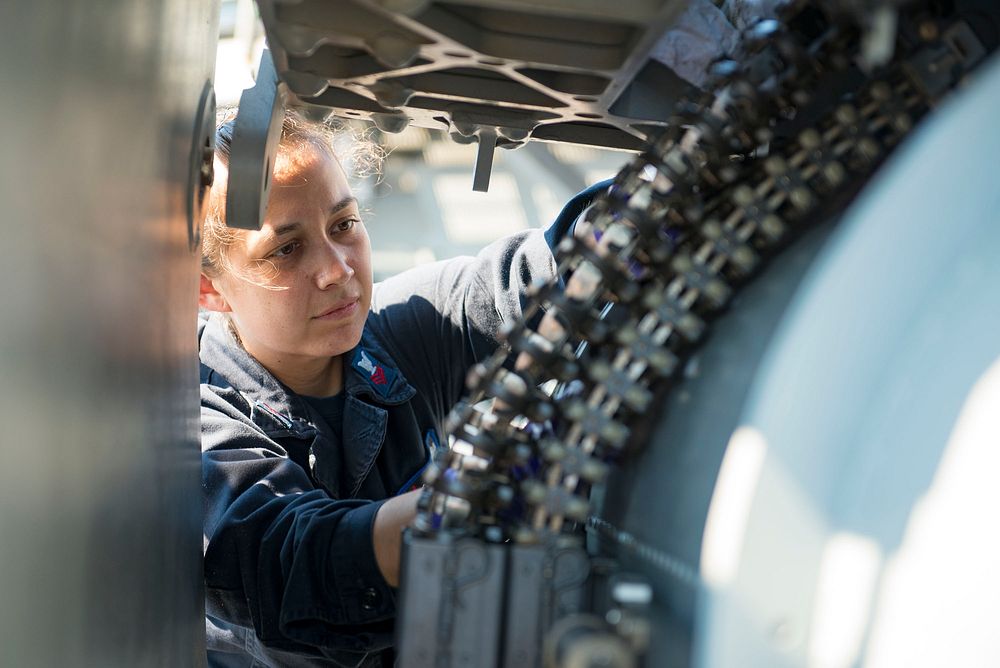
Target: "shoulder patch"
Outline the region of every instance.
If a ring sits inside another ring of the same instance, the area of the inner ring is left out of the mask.
[[[383,397],[387,396],[390,388],[397,375],[396,371],[387,367],[375,358],[362,347],[358,347],[351,365],[368,379],[369,384]]]

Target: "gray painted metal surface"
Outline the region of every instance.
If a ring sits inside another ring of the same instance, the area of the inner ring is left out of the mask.
[[[196,115],[215,62],[218,2],[194,0],[106,0],[89,4],[45,0],[0,4],[0,206],[2,210],[0,305],[0,455],[0,666],[188,666],[204,664],[200,480],[195,324],[198,259],[188,229],[189,194]]]
[[[699,666],[989,666],[1000,663],[998,618],[1000,541],[996,534],[1000,425],[1000,202],[996,165],[1000,142],[995,113],[1000,103],[1000,63],[995,56],[967,89],[939,111],[890,162],[852,211],[807,279],[772,342],[724,460],[708,517],[700,563],[707,584],[697,636]]]

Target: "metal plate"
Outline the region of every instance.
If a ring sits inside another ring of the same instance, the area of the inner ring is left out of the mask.
[[[206,82],[213,78],[219,3],[196,0],[108,0],[95,5],[42,0],[0,4],[0,134],[0,201],[2,221],[0,304],[0,455],[0,664],[7,666],[197,666],[205,663],[201,551],[201,520],[196,337],[196,308],[199,255],[189,244],[189,184],[196,119]]]

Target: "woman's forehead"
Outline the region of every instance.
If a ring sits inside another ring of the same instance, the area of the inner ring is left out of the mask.
[[[326,208],[353,195],[345,173],[337,160],[325,152],[315,149],[309,149],[280,154],[276,160],[272,181],[273,185],[270,191],[267,220],[286,211],[309,209],[317,207]]]
[[[342,177],[346,182],[346,177],[339,162],[329,150],[323,150],[309,142],[303,142],[296,145],[280,145],[276,155],[273,171],[274,181],[287,180],[293,181],[301,178],[308,172],[330,169],[334,175]]]

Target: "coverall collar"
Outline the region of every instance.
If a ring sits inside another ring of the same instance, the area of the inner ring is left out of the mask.
[[[371,469],[383,445],[388,417],[386,407],[405,403],[416,393],[386,351],[365,329],[359,346],[343,355],[345,396],[343,430],[345,442],[336,447],[337,439],[301,397],[282,384],[237,342],[224,317],[219,314],[201,314],[199,320],[200,357],[202,362],[201,381],[216,384],[223,379],[244,397],[249,405],[249,418],[271,438],[290,437],[314,439],[313,452],[326,460],[326,465],[313,471],[319,481],[337,497],[343,489],[352,497],[357,493]],[[222,379],[211,379],[213,372]],[[340,458],[335,455],[335,450],[342,452]]]
[[[203,364],[218,373],[253,403],[261,401],[280,414],[301,415],[305,413],[304,402],[292,391],[281,383],[238,343],[222,315],[201,313],[199,322],[200,356]],[[341,356],[344,368],[344,392],[346,396],[363,397],[377,405],[398,405],[411,399],[416,391],[408,382],[390,356],[365,327],[359,345]],[[207,382],[203,368],[201,382]]]

